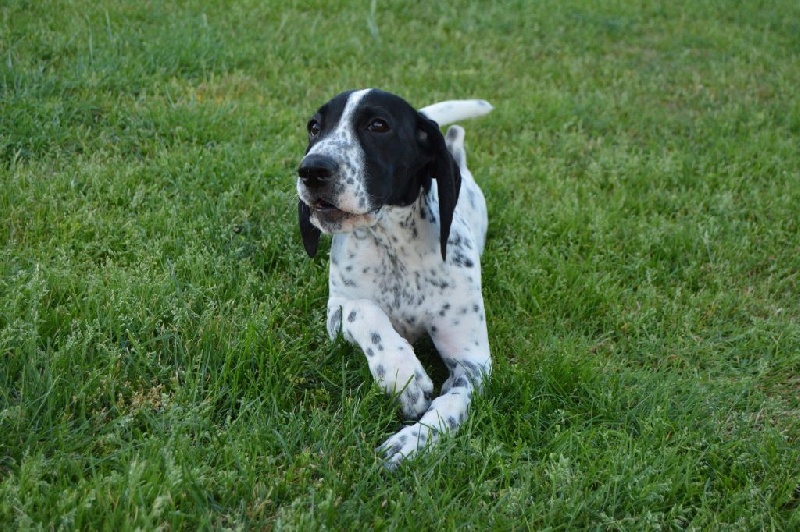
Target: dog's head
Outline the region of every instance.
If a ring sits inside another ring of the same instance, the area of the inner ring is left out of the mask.
[[[299,220],[304,245],[309,256],[315,257],[321,232],[339,233],[373,225],[379,222],[383,206],[407,206],[416,201],[421,192],[430,190],[432,179],[436,179],[439,199],[440,244],[443,258],[460,186],[460,172],[447,147],[437,124],[420,113],[399,96],[372,89],[341,93],[321,107],[308,123],[309,146],[298,170]]]

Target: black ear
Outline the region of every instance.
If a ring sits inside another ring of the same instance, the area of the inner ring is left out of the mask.
[[[299,224],[301,235],[305,249],[310,258],[314,258],[317,252],[321,231],[311,223],[310,218],[311,214],[310,209],[303,201],[298,200],[298,206]]]
[[[459,195],[461,182],[461,175],[457,164],[447,149],[446,143],[437,123],[420,114],[420,128],[422,137],[421,141],[433,159],[427,168],[431,177],[436,179],[439,199],[440,241],[442,259],[446,261],[446,245],[449,237],[450,229]]]

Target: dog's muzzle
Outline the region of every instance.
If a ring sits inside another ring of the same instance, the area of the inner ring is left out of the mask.
[[[350,213],[339,208],[336,202],[336,181],[339,177],[339,163],[329,156],[317,154],[310,154],[303,159],[298,170],[299,181],[302,189],[301,198],[310,208],[313,218],[323,225],[323,231],[327,226],[340,224],[350,217]]]
[[[331,201],[331,186],[339,171],[339,164],[332,158],[326,155],[310,154],[303,159],[298,170],[299,179],[306,192],[304,199],[309,206],[316,214],[324,216],[337,216],[340,211]]]
[[[298,193],[301,201],[309,207],[311,222],[325,233],[347,232],[362,226],[370,226],[377,222],[380,206],[360,209],[349,185],[343,184],[342,168],[339,161],[328,155],[313,153],[304,156],[298,169]]]
[[[304,186],[311,190],[315,190],[330,184],[331,180],[339,173],[339,164],[332,158],[326,155],[310,154],[303,159],[298,170],[298,174]]]

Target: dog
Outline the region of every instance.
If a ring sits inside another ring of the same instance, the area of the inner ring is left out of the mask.
[[[487,114],[493,107],[483,100],[451,100],[416,109],[399,96],[372,88],[341,93],[322,106],[307,124],[308,146],[298,170],[297,187],[300,234],[307,254],[315,257],[321,233],[333,234],[330,256],[327,332],[332,340],[339,334],[363,351],[372,376],[385,392],[396,395],[405,418],[416,421],[387,439],[378,449],[389,469],[435,443],[444,432],[454,432],[465,420],[474,391],[480,391],[492,368],[481,282],[480,259],[484,246],[488,223],[485,199],[467,167],[463,127],[451,126],[444,137],[438,126]],[[437,398],[433,397],[434,385],[413,351],[412,342],[427,333],[450,373]]]

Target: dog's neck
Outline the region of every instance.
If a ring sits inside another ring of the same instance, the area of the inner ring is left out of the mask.
[[[422,192],[410,206],[384,206],[378,222],[373,226],[357,231],[365,231],[365,236],[370,236],[375,240],[379,247],[386,249],[393,256],[403,256],[416,248],[420,255],[430,254],[432,249],[438,250],[439,244],[439,228],[437,203],[431,192]],[[437,251],[433,256],[439,256]]]

